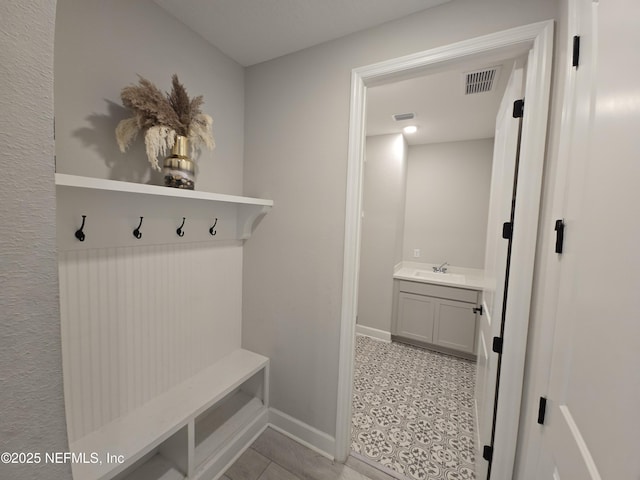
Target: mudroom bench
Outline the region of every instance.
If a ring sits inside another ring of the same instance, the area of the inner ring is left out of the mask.
[[[72,463],[74,480],[105,480],[109,479],[146,480],[167,480],[211,478],[235,458],[245,445],[268,424],[268,390],[269,358],[243,349],[237,349],[211,366],[124,416],[109,423],[72,443],[69,448],[74,455]]]

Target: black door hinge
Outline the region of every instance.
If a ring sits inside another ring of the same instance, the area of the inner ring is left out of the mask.
[[[485,445],[483,448],[483,457],[486,461],[491,462],[493,453],[493,449],[491,446]]]
[[[563,219],[558,219],[555,223],[556,238],[555,249],[555,253],[562,254],[563,252],[564,231],[565,225]]]
[[[509,222],[505,222],[503,225],[502,234],[502,238],[505,239],[511,239],[513,234],[513,223]]]
[[[492,351],[496,353],[501,354],[503,349],[503,339],[500,337],[493,337],[492,347]]]
[[[513,108],[513,118],[519,118],[523,117],[524,111],[524,99],[522,99],[514,101]]]
[[[580,48],[580,36],[574,36],[573,39],[573,43],[572,62],[572,66],[577,68],[579,66]]]
[[[483,306],[481,305],[478,307],[476,307],[472,308],[473,313],[483,315]]]
[[[539,402],[539,406],[537,423],[541,425],[544,425],[546,411],[547,399],[544,397],[540,397]]]

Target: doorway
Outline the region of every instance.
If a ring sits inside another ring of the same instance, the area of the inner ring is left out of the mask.
[[[473,478],[476,422],[474,395],[477,346],[475,339],[483,316],[478,313],[484,268],[496,120],[503,104],[519,98],[510,88],[505,102],[503,98],[516,69],[515,59],[469,60],[439,72],[376,86],[368,90],[359,279],[351,445],[351,456],[395,476],[433,480],[444,478]],[[502,162],[496,161],[498,177],[493,183],[502,184]]]
[[[513,235],[512,269],[515,273],[510,278],[507,306],[511,316],[519,321],[510,323],[507,331],[509,340],[505,344],[502,355],[509,359],[501,375],[500,401],[496,405],[495,431],[491,447],[494,451],[492,462],[493,478],[510,478],[513,467],[517,434],[530,296],[537,231],[538,212],[545,146],[552,48],[553,22],[549,21],[517,28],[353,70],[352,84],[345,239],[344,273],[336,436],[336,460],[345,461],[349,453],[356,311],[357,312],[360,249],[364,140],[365,136],[364,119],[367,87],[436,71],[455,63],[473,58],[513,57],[528,53],[528,65],[525,94],[529,102],[523,124],[523,140],[521,149],[519,198],[515,214],[519,221]]]

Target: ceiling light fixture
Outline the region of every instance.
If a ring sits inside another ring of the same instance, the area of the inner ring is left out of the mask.
[[[417,126],[411,125],[403,128],[403,131],[408,134],[411,134],[416,132],[417,130]]]

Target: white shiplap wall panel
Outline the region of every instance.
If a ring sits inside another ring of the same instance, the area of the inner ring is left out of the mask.
[[[64,378],[70,440],[74,441],[140,406],[159,394],[180,383],[240,346],[242,247],[239,242],[189,243],[63,251],[59,260]]]

